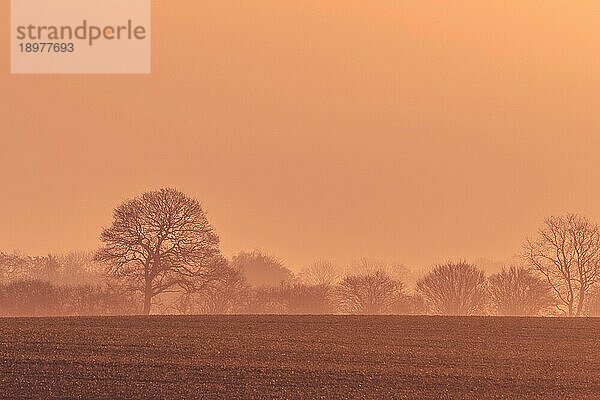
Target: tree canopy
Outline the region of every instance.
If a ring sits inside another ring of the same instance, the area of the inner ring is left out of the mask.
[[[174,189],[161,189],[145,193],[138,197],[126,201],[114,210],[112,226],[103,230],[101,238],[104,245],[96,252],[96,259],[108,265],[110,275],[121,280],[128,290],[141,293],[144,299],[142,312],[149,314],[153,297],[163,293],[174,292],[191,292],[199,290],[210,282],[219,278],[225,262],[219,251],[219,238],[210,224],[199,202]]]

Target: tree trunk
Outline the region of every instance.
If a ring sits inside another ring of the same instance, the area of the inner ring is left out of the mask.
[[[576,316],[581,316],[583,309],[585,298],[585,296],[586,292],[585,287],[580,288],[580,289],[577,307],[577,311]]]
[[[144,299],[143,314],[145,315],[149,315],[150,313],[151,303],[152,297],[151,292],[151,288],[146,287],[144,295]]]

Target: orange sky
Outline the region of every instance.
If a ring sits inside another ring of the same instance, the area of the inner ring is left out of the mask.
[[[0,250],[20,249],[34,254],[97,247],[100,228],[111,223],[111,210],[121,201],[145,190],[172,185],[201,200],[222,240],[226,256],[243,249],[262,248],[276,254],[296,268],[320,256],[343,262],[362,256],[395,260],[419,267],[450,258],[509,258],[546,215],[575,211],[600,220],[600,1],[277,1],[170,0],[153,2],[153,73],[148,76],[9,75],[9,0],[0,1],[0,216]]]

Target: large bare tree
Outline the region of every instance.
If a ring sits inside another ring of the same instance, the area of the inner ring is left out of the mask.
[[[559,307],[567,316],[580,316],[583,312],[587,294],[600,280],[600,234],[598,226],[584,217],[574,214],[570,214],[563,216],[554,216],[547,218],[535,237],[526,240],[522,257],[527,264],[541,273],[551,286],[561,303]]]
[[[110,276],[120,280],[129,291],[142,293],[143,298],[143,313],[149,315],[153,298],[163,293],[174,292],[197,292],[219,278],[224,270],[225,261],[219,251],[219,239],[209,222],[199,202],[174,189],[162,189],[145,193],[122,204],[114,210],[112,226],[103,230],[101,237],[104,246],[97,251],[95,258],[107,264]]]
[[[549,284],[545,280],[522,267],[512,266],[492,275],[488,279],[488,284],[491,303],[498,315],[530,316],[539,315],[552,308],[556,302]]]
[[[454,263],[450,262],[436,267],[417,282],[416,290],[425,300],[427,308],[435,314],[454,315],[474,315],[481,314],[485,311],[486,301],[486,281],[484,272],[475,266],[464,262]]]

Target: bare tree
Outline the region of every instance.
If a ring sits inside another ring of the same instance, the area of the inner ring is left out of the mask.
[[[488,284],[491,303],[498,315],[532,316],[541,314],[545,311],[554,306],[556,302],[549,284],[544,280],[534,275],[528,270],[522,267],[511,266],[496,274],[492,275],[488,278]]]
[[[581,316],[584,309],[587,293],[600,281],[600,235],[598,226],[582,216],[574,214],[547,218],[535,238],[526,240],[522,257],[528,266],[543,274],[560,301],[559,308],[568,316]]]
[[[373,274],[379,271],[384,272],[393,279],[401,281],[404,285],[408,281],[413,279],[413,272],[403,264],[395,263],[391,263],[383,260],[373,259],[363,257],[351,263],[345,268],[345,275],[350,275]]]
[[[17,252],[10,254],[0,253],[0,280],[9,281],[29,279],[47,282],[58,282],[62,283],[61,267],[56,256],[50,255],[42,257],[38,256],[30,256]]]
[[[5,282],[20,278],[25,277],[31,260],[30,258],[15,252],[11,254],[0,252],[0,282]]]
[[[122,281],[129,291],[140,292],[143,296],[143,313],[149,315],[153,298],[163,293],[174,292],[194,292],[202,289],[209,283],[218,279],[222,272],[225,262],[219,251],[219,240],[199,203],[179,191],[172,189],[162,189],[145,193],[140,196],[125,202],[114,210],[112,226],[102,231],[101,238],[104,246],[96,252],[95,259],[108,264],[108,271],[111,276]]]
[[[250,285],[255,287],[272,286],[279,286],[282,282],[291,281],[293,277],[291,270],[287,267],[283,261],[273,256],[258,250],[254,250],[251,252],[241,252],[234,256],[230,263],[233,268],[238,270],[243,274]]]
[[[484,272],[473,265],[463,262],[454,263],[450,262],[436,267],[417,282],[416,290],[425,300],[428,309],[435,314],[454,315],[476,315],[484,312],[486,303],[486,281]]]
[[[367,274],[346,276],[338,285],[336,291],[336,297],[339,309],[343,313],[368,315],[373,314],[386,314],[390,313],[399,300],[404,296],[402,283],[393,279],[383,271],[378,271]]]
[[[57,261],[59,266],[59,283],[64,284],[98,283],[103,281],[104,277],[104,267],[99,263],[94,261],[94,252],[91,251],[81,252],[72,251],[64,254],[55,254],[54,257]]]
[[[176,302],[176,310],[183,314],[197,313],[202,314],[229,314],[238,313],[246,308],[250,295],[250,289],[243,275],[237,270],[227,266],[219,278],[219,279],[212,282],[203,290],[197,293],[185,293],[178,298]]]
[[[309,285],[314,285],[333,286],[340,280],[341,274],[339,269],[333,262],[326,260],[317,260],[306,267],[300,272],[299,277],[303,282]]]
[[[597,286],[588,294],[585,307],[585,315],[590,316],[596,317],[600,317],[600,287]]]
[[[297,282],[293,283],[285,283],[280,286],[280,295],[286,307],[286,312],[290,314],[328,314],[334,311],[332,305],[331,298],[331,287],[325,284],[312,285]]]
[[[288,311],[288,305],[286,300],[282,294],[282,285],[278,286],[265,286],[255,287],[251,289],[251,295],[245,312],[251,314],[286,314]]]

